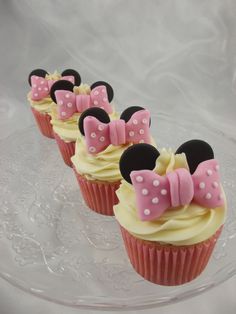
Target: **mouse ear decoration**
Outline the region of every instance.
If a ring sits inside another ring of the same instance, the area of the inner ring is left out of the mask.
[[[85,135],[84,128],[84,119],[89,116],[97,118],[100,122],[105,123],[107,123],[106,124],[110,122],[110,118],[106,111],[100,108],[96,107],[92,108],[90,108],[84,111],[80,116],[78,124],[78,127],[82,135]]]
[[[111,85],[104,81],[98,81],[94,83],[93,83],[90,88],[92,89],[90,90],[92,90],[97,87],[100,86],[105,86],[106,88],[107,95],[109,103],[113,100],[114,94],[113,87],[112,89]]]
[[[61,73],[61,75],[62,77],[67,76],[73,76],[74,78],[74,84],[75,86],[79,86],[81,83],[81,77],[79,73],[75,70],[71,69],[67,69],[65,70]]]
[[[40,77],[45,78],[45,77],[48,73],[48,72],[42,69],[36,69],[34,70],[30,73],[28,77],[28,81],[30,86],[32,85],[31,81],[31,77],[33,76],[37,76]]]
[[[120,118],[120,119],[125,120],[123,121],[128,122],[130,120],[134,113],[139,112],[137,111],[145,110],[145,108],[138,106],[132,106],[127,108],[121,113]],[[149,120],[149,128],[151,124],[151,117]],[[146,122],[145,120],[144,122]]]
[[[52,86],[50,90],[50,96],[54,103],[57,103],[55,93],[58,90],[65,90],[73,92],[74,84],[66,80],[58,80],[60,81],[56,81]]]
[[[132,184],[132,182],[130,176],[131,172],[135,170],[142,170],[144,169],[149,170],[153,170],[155,167],[157,158],[158,158],[160,154],[158,150],[153,146],[149,144],[143,143],[139,143],[141,144],[136,144],[131,146],[123,152],[123,153],[120,159],[119,165],[121,174],[124,179],[131,184]]]
[[[191,140],[184,143],[179,147],[175,153],[176,154],[178,154],[185,153],[190,171],[191,174],[193,174],[198,166],[198,165],[204,161],[214,159],[214,153],[212,148],[207,142],[200,140]]]

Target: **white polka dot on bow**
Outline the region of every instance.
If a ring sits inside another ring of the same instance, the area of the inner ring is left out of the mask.
[[[162,195],[167,195],[167,190],[166,189],[162,189],[161,192]]]
[[[200,182],[199,184],[199,188],[202,189],[206,188],[205,187],[205,183],[204,182]]]
[[[104,126],[102,125],[98,125],[98,129],[99,131],[103,131],[104,130]]]
[[[153,182],[153,186],[157,187],[157,186],[161,185],[160,184],[159,180],[154,180]]]
[[[212,183],[213,188],[217,188],[219,186],[218,181],[217,183],[216,181]]]
[[[141,176],[137,176],[136,179],[137,182],[143,182],[143,177]]]
[[[205,196],[205,198],[209,200],[209,199],[213,198],[212,197],[211,193],[207,193]]]
[[[208,176],[211,176],[213,173],[211,169],[208,169],[206,172]]]
[[[89,152],[94,153],[96,152],[96,148],[92,146],[89,147]]]
[[[151,212],[150,209],[144,209],[144,213],[146,216],[150,215]]]
[[[143,188],[145,189],[142,189],[142,194],[144,195],[148,195],[148,193],[149,193],[147,189]]]
[[[152,203],[155,204],[157,204],[159,201],[158,197],[156,197],[152,199]]]

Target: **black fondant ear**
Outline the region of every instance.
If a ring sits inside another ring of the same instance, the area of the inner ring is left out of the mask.
[[[126,122],[128,122],[134,113],[141,110],[145,110],[145,108],[138,106],[132,106],[130,107],[129,107],[123,111],[120,117],[120,119],[122,119]],[[151,124],[151,120],[150,118],[149,125],[150,126]]]
[[[81,114],[78,122],[78,126],[80,131],[82,135],[85,135],[84,131],[84,127],[83,125],[84,119],[88,116],[92,116],[97,118],[97,119],[103,123],[109,123],[110,121],[110,120],[109,116],[106,111],[100,108],[96,107],[92,108],[90,108],[86,110]]]
[[[74,78],[75,84],[73,85],[78,86],[81,84],[81,77],[79,73],[75,70],[71,69],[67,69],[65,70],[61,73],[62,77],[65,76],[73,76]]]
[[[110,103],[113,99],[114,95],[113,87],[112,89],[111,85],[106,82],[102,81],[98,81],[94,83],[93,83],[90,88],[91,88],[91,90],[98,86],[104,85],[106,87],[107,91],[108,99]]]
[[[213,159],[214,157],[214,153],[212,148],[209,144],[204,141],[200,140],[191,140],[182,144],[177,150],[175,154],[178,154],[185,153],[191,174],[193,174],[197,167],[200,163],[206,160]]]
[[[60,81],[56,81],[52,86],[50,90],[50,96],[53,101],[54,102],[56,103],[55,91],[58,90],[67,90],[73,92],[74,85],[73,83],[66,80],[58,80]]]
[[[31,77],[34,75],[45,78],[45,76],[49,73],[42,69],[36,69],[34,70],[29,74],[28,80],[30,87],[31,85]]]
[[[130,176],[130,173],[135,170],[145,170],[143,169],[153,170],[155,167],[156,161],[160,154],[158,150],[153,146],[149,144],[143,143],[139,143],[141,144],[136,144],[131,146],[124,151],[120,159],[119,165],[120,167],[120,171],[123,178],[128,182],[132,184]]]

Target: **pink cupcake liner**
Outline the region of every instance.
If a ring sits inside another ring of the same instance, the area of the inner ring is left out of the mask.
[[[62,157],[66,165],[67,165],[70,167],[72,167],[72,163],[71,158],[75,153],[75,141],[67,142],[60,138],[58,134],[54,132],[54,137],[56,141]]]
[[[81,175],[74,169],[78,183],[79,183],[80,189],[86,204],[89,208],[98,213],[109,216],[113,216],[114,214],[113,210],[113,206],[118,203],[118,199],[115,192],[120,187],[120,181],[118,182],[110,183],[94,181],[87,180],[86,178]]]
[[[212,237],[207,240],[200,243],[188,246],[180,246],[164,245],[136,238],[125,229],[121,227],[122,236],[124,241],[127,253],[130,259],[130,261],[137,273],[147,280],[156,284],[167,286],[174,286],[183,284],[191,281],[201,274],[207,265],[216,243],[222,231],[222,226]]]
[[[42,134],[43,135],[49,138],[54,138],[52,126],[50,122],[51,118],[49,114],[45,113],[41,113],[33,108],[31,107],[32,112],[34,116],[36,122],[40,131]]]

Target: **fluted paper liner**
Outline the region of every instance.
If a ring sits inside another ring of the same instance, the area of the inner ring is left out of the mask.
[[[112,183],[88,180],[83,176],[77,173],[76,169],[74,169],[78,183],[79,183],[80,189],[86,204],[91,209],[100,214],[109,216],[113,216],[114,214],[113,210],[113,206],[118,203],[118,199],[115,192],[120,187],[120,181]]]
[[[122,227],[121,228],[122,235],[126,249],[132,265],[138,274],[147,280],[156,284],[167,286],[174,286],[183,284],[191,281],[201,274],[207,265],[214,248],[217,240],[221,233],[222,227],[210,238],[207,240],[197,244],[186,246],[178,246],[161,244],[156,242],[146,241],[135,237]]]
[[[54,137],[56,141],[62,157],[66,165],[67,165],[70,167],[72,167],[72,163],[71,158],[75,153],[75,141],[67,142],[66,142],[62,139],[59,136],[55,131],[54,133]]]
[[[49,138],[54,138],[54,136],[52,126],[50,122],[51,118],[49,114],[45,113],[41,113],[33,108],[31,107],[32,112],[34,116],[36,122],[40,131],[42,134],[43,135]]]

